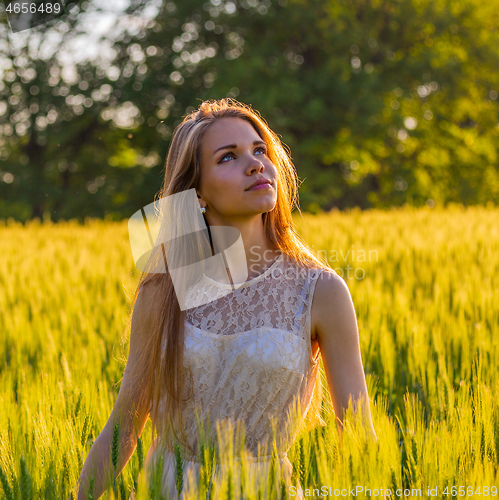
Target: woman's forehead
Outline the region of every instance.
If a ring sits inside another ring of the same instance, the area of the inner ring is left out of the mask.
[[[226,146],[236,145],[237,147],[246,145],[246,143],[251,144],[255,141],[260,141],[262,140],[250,123],[240,118],[225,118],[218,120],[207,130],[201,145],[203,154],[208,160],[212,158],[214,154],[217,150]]]

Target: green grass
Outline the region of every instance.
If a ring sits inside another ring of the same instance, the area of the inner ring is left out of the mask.
[[[324,251],[332,267],[342,274],[351,291],[358,318],[362,355],[378,442],[372,443],[352,414],[346,424],[342,449],[334,420],[325,428],[300,435],[288,455],[304,488],[344,488],[352,487],[421,489],[420,498],[427,497],[427,488],[438,488],[437,498],[449,498],[455,485],[457,496],[486,496],[483,487],[499,486],[499,208],[434,208],[319,214],[294,217],[299,231],[315,251]],[[0,499],[67,499],[93,442],[107,422],[116,398],[128,351],[126,321],[137,276],[128,240],[127,223],[89,221],[83,226],[73,222],[53,224],[28,223],[26,227],[11,221],[0,226],[0,312]],[[150,444],[150,425],[148,420],[140,446],[112,487],[101,498],[128,498],[135,483],[138,500],[160,496],[147,494],[144,474],[138,474]],[[242,474],[236,463],[212,490],[213,498],[241,498],[233,480]],[[245,498],[258,499],[257,485],[248,478],[244,487]],[[282,498],[282,487],[271,487],[267,498]],[[202,496],[190,485],[192,499]],[[205,491],[205,476],[198,486]]]

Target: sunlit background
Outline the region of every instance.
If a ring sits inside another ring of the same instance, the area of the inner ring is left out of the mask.
[[[495,496],[499,482],[499,206],[499,3],[486,0],[356,0],[112,1],[80,1],[58,19],[16,32],[12,31],[4,4],[0,3],[0,373],[0,499],[67,499],[95,440],[112,412],[127,359],[130,335],[126,328],[138,275],[128,240],[127,219],[153,201],[161,186],[169,143],[174,128],[205,99],[232,97],[257,109],[289,148],[299,176],[301,214],[294,212],[297,229],[314,251],[320,252],[349,286],[358,319],[361,350],[378,442],[368,444],[360,431],[346,427],[344,447],[340,449],[334,416],[326,428],[301,435],[288,454],[303,487],[364,485],[423,489],[438,487],[439,497],[460,493]],[[128,499],[150,444],[151,421],[147,423],[140,445],[112,488],[102,498]],[[228,482],[213,498],[229,498]],[[143,489],[136,500],[160,497]],[[279,491],[268,498],[287,498]]]
[[[499,86],[498,3],[478,0],[455,2],[438,0],[336,1],[245,0],[236,2],[162,1],[103,2],[98,0],[81,2],[60,19],[15,33],[10,30],[6,12],[1,13],[0,48],[0,217],[24,221],[35,217],[54,220],[91,217],[123,219],[151,201],[159,188],[172,131],[185,115],[205,99],[233,97],[256,108],[289,147],[302,184],[300,190],[301,209],[314,213],[357,206],[361,208],[458,203],[466,205],[496,203],[499,198],[498,136]]]

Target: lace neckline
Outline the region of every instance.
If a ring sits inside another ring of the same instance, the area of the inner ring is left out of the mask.
[[[283,253],[281,253],[276,259],[271,266],[266,269],[263,273],[245,282],[237,288],[242,288],[253,284],[262,279],[271,273],[273,269],[277,267],[278,263],[283,259]],[[232,289],[233,285],[218,282],[210,278],[205,274],[203,274],[203,278],[209,283],[222,288],[228,289]]]

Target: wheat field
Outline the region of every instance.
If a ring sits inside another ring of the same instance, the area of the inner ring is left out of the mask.
[[[342,496],[353,488],[358,498],[382,495],[427,498],[499,496],[499,207],[443,207],[410,208],[294,215],[297,230],[314,251],[323,254],[348,284],[357,313],[361,348],[377,442],[369,440],[357,418],[351,413],[345,425],[341,447],[334,417],[325,426],[300,435],[288,455],[307,498]],[[0,448],[0,498],[24,500],[77,498],[73,489],[91,445],[105,425],[114,405],[126,362],[129,334],[127,327],[133,290],[138,276],[130,248],[127,223],[93,220],[52,223],[35,220],[24,225],[10,221],[0,221]],[[244,478],[240,490],[234,490],[233,476],[247,476],[235,465],[207,492],[206,474],[198,484],[182,485],[185,499],[209,498],[220,499],[294,498],[292,492],[271,482],[266,494],[258,491],[261,485]],[[102,498],[126,500],[135,486],[137,500],[160,497],[157,480],[147,483],[141,472],[149,445],[151,423],[149,419],[135,453]]]

